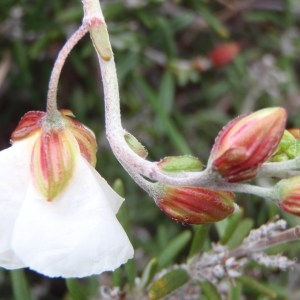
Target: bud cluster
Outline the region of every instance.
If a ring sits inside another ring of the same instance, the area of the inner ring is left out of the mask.
[[[283,162],[297,158],[300,153],[299,129],[285,130],[287,115],[285,109],[278,107],[274,107],[260,110],[250,114],[241,116],[228,123],[219,133],[212,148],[205,173],[210,174],[213,188],[208,188],[198,185],[194,181],[190,184],[168,184],[159,180],[151,185],[150,193],[161,210],[172,219],[185,224],[200,224],[217,222],[231,215],[235,208],[235,196],[230,185],[257,177],[264,163]],[[300,176],[279,181],[273,189],[269,189],[268,196],[277,200],[279,206],[282,210],[300,216]],[[165,158],[156,163],[156,167],[161,173],[173,178],[188,176],[196,173],[200,174],[204,166],[198,158],[191,156],[174,156]],[[143,153],[144,147],[132,138],[127,137],[126,141],[133,150],[141,156],[146,157]]]

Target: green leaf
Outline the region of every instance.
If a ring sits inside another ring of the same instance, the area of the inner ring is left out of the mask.
[[[192,228],[194,228],[194,232],[192,241],[188,256],[188,258],[192,257],[197,254],[201,252],[205,243],[209,230],[211,227],[211,225],[210,224],[207,224],[203,225],[196,225]]]
[[[158,257],[158,269],[161,269],[170,265],[184,248],[185,248],[188,242],[190,241],[191,237],[191,232],[189,231],[184,231],[170,241],[167,246],[161,253]]]
[[[225,228],[224,234],[222,235],[220,240],[221,244],[225,245],[229,240],[230,239],[237,228],[242,216],[242,212],[240,211],[235,213],[232,216],[227,219],[227,225]]]
[[[201,284],[200,285],[202,290],[203,295],[205,295],[207,300],[222,300],[222,299],[215,285],[208,281],[203,281],[199,283]]]
[[[149,290],[148,297],[149,295],[149,299],[153,300],[157,300],[162,298],[174,291],[178,288],[185,284],[189,279],[189,275],[188,274],[185,270],[181,269],[178,269],[171,271],[166,274],[162,277],[153,283]]]
[[[239,245],[240,245],[244,238],[248,235],[250,231],[253,227],[253,220],[249,218],[245,218],[240,222],[231,236],[227,244],[228,248],[231,249],[236,247]]]
[[[255,291],[258,295],[259,294],[272,298],[276,298],[276,292],[272,289],[266,285],[255,279],[249,276],[243,275],[244,276],[237,277],[236,280],[237,281],[241,283],[251,289],[251,291]]]
[[[13,292],[14,296],[14,300],[31,300],[32,298],[30,292],[30,291],[26,278],[25,274],[24,269],[16,269],[18,270],[14,270],[10,271],[10,276],[12,284]]]
[[[128,281],[129,286],[132,287],[134,284],[135,279],[137,275],[135,261],[134,259],[129,259],[125,265],[124,265]]]
[[[162,108],[168,115],[172,110],[174,98],[175,86],[174,79],[171,73],[172,72],[166,71],[163,76],[162,79],[160,87],[159,95],[159,99],[158,100],[161,105]]]
[[[141,288],[146,288],[150,282],[153,278],[156,272],[157,268],[157,258],[152,258],[148,263],[144,269],[143,273],[142,274],[140,284]]]
[[[72,300],[88,300],[88,295],[87,295],[85,290],[78,279],[66,279],[66,285]]]

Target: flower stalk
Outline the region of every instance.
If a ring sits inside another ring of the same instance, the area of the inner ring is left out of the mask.
[[[83,0],[84,14],[84,23],[89,24],[89,29],[94,46],[97,53],[101,71],[103,86],[105,106],[105,116],[106,134],[112,150],[114,154],[120,163],[133,179],[138,184],[151,195],[155,195],[152,183],[147,180],[175,186],[184,186],[207,187],[222,190],[252,194],[273,199],[272,188],[265,188],[249,184],[241,183],[229,183],[218,176],[209,169],[200,170],[195,172],[185,171],[174,173],[164,172],[156,162],[150,162],[135,152],[125,140],[127,133],[122,127],[120,107],[120,99],[116,69],[105,21],[99,0]],[[285,174],[293,168],[293,175],[300,175],[300,159],[296,158],[295,159],[277,163],[264,162],[262,165],[257,167],[257,176],[263,176],[272,177],[277,176],[278,171]]]

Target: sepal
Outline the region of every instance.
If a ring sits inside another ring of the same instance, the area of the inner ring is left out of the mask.
[[[36,141],[33,147],[31,159],[31,171],[34,183],[37,188],[48,201],[52,200],[65,189],[73,175],[75,163],[75,152],[78,151],[78,146],[75,139],[68,130],[63,129],[61,130],[56,130],[42,131],[40,136]]]
[[[228,123],[217,136],[209,158],[208,166],[210,167],[230,182],[236,182],[253,178],[256,176],[258,167],[270,158],[277,147],[281,139],[284,132],[287,117],[286,112],[282,107],[271,108],[263,109],[248,115],[241,116]]]
[[[288,160],[293,159],[300,155],[300,139],[296,138],[292,132],[294,131],[289,130],[285,130],[281,140],[277,148],[273,154],[270,158],[269,161],[274,162],[279,162]],[[296,130],[295,133],[297,134]]]
[[[70,130],[72,134],[75,138],[77,142],[82,156],[94,167],[95,167],[97,159],[96,157],[97,145],[94,132],[87,127],[75,119],[74,118],[74,114],[69,110],[65,109],[60,111],[65,122],[66,128]]]
[[[22,117],[17,126],[13,132],[11,136],[11,141],[13,142],[27,138],[31,135],[35,133],[39,130],[40,130],[42,125],[42,121],[45,117],[47,113],[40,111],[29,111]]]

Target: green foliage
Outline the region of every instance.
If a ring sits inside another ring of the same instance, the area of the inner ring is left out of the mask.
[[[260,1],[232,1],[231,5],[223,1],[160,1],[156,0],[126,1],[102,1],[118,72],[124,127],[137,138],[132,144],[140,150],[147,146],[150,159],[158,161],[163,157],[179,155],[193,155],[205,163],[217,133],[231,119],[242,113],[268,106],[284,106],[289,114],[289,127],[300,127],[299,110],[299,18],[294,7],[299,7],[298,0]],[[161,213],[152,200],[136,186],[114,157],[105,138],[102,85],[94,52],[89,38],[84,38],[75,48],[64,67],[60,83],[59,96],[59,107],[72,109],[78,119],[95,131],[99,145],[97,169],[111,184],[117,179],[118,191],[127,198],[118,215],[136,250],[137,257],[112,274],[104,274],[105,281],[94,277],[85,281],[69,280],[65,286],[63,279],[48,279],[32,272],[14,271],[1,273],[0,298],[22,300],[32,299],[30,293],[38,283],[47,291],[40,298],[44,300],[67,299],[92,299],[99,290],[101,282],[110,287],[119,287],[129,295],[155,295],[151,299],[158,299],[174,292],[189,280],[189,274],[183,269],[173,269],[174,264],[184,263],[195,255],[211,250],[211,242],[219,242],[230,249],[237,247],[248,234],[251,229],[269,221],[269,216],[274,216],[274,207],[244,195],[239,195],[237,202],[244,210],[219,223],[206,226],[187,227],[174,222]],[[57,54],[66,39],[82,21],[81,1],[64,0],[41,0],[31,1],[1,0],[0,19],[0,67],[8,63],[8,69],[0,83],[1,134],[0,143],[2,149],[8,146],[10,134],[23,114],[29,110],[45,110],[46,91],[51,70]],[[288,299],[292,286],[286,273],[255,266],[255,272],[251,272],[251,266],[246,266],[243,276],[228,282],[228,299],[273,299]],[[233,62],[223,67],[214,67],[205,71],[196,64],[198,58],[207,58],[214,47],[229,41],[237,41],[242,49]],[[203,291],[203,299],[219,299],[218,291],[210,282],[198,280],[197,287]],[[289,257],[299,257],[299,243],[284,246],[283,252]],[[268,67],[261,58],[271,54],[274,62]],[[298,224],[300,219],[289,218],[290,224]],[[253,66],[262,72],[253,77]],[[275,79],[281,74],[286,80],[282,81]],[[276,279],[273,288],[269,278]],[[298,150],[299,144],[290,145]],[[58,282],[60,292],[55,291]]]

